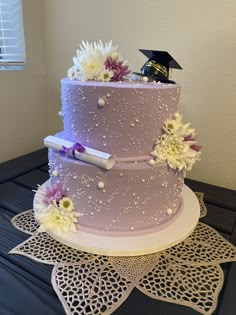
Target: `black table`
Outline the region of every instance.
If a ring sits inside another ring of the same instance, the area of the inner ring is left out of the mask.
[[[8,255],[8,251],[29,237],[17,230],[11,225],[10,220],[13,216],[21,212],[32,208],[34,193],[32,190],[37,188],[37,184],[41,184],[48,179],[47,150],[42,149],[35,152],[7,162],[0,164],[0,267],[0,315],[63,315],[65,313],[51,285],[50,279],[52,266],[41,264],[33,261],[29,258],[17,255]],[[194,191],[200,191],[205,193],[204,200],[208,209],[208,214],[202,221],[210,225],[220,232],[224,237],[234,244],[236,244],[236,191],[226,189],[187,179],[186,184]],[[186,307],[160,301],[157,301],[147,297],[137,290],[134,290],[124,304],[113,314],[116,315],[174,315],[195,315],[200,314],[196,311]],[[236,315],[236,263],[227,263],[222,265],[225,275],[225,280],[223,288],[219,297],[219,301],[217,309],[214,314],[221,315]]]

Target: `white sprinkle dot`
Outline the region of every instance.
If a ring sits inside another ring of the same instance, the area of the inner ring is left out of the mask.
[[[103,189],[105,186],[104,182],[100,181],[100,183],[99,181],[97,185],[98,189]]]
[[[105,106],[106,103],[104,98],[102,97],[98,99],[98,106],[102,107]]]
[[[173,209],[169,208],[166,210],[166,214],[169,215],[171,215],[173,211],[171,210]]]
[[[58,171],[56,170],[55,169],[52,173],[53,176],[58,176]]]
[[[148,163],[150,166],[154,166],[155,164],[155,160],[154,159],[150,159],[148,162]]]
[[[148,82],[148,77],[144,76],[143,78],[143,82]]]

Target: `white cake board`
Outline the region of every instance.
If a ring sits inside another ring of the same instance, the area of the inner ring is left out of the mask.
[[[137,256],[150,254],[162,251],[179,243],[188,237],[194,230],[198,222],[200,214],[200,207],[199,202],[194,192],[184,185],[183,190],[183,195],[184,207],[177,219],[170,225],[156,232],[140,236],[128,236],[120,237],[97,235],[82,231],[70,232],[59,235],[52,231],[47,231],[48,234],[56,240],[66,245],[79,250],[99,255],[114,256]],[[36,192],[34,200],[34,209],[39,208],[39,197]]]

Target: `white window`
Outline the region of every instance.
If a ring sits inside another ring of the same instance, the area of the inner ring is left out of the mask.
[[[0,0],[0,70],[11,70],[20,69],[24,68],[25,64],[25,49],[24,34],[22,12],[22,5],[21,0]]]

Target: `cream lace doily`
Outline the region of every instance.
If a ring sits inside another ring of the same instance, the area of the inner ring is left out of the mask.
[[[223,238],[217,231],[203,223],[199,223],[193,233],[181,243],[164,251],[148,255],[132,257],[110,257],[97,255],[84,252],[68,247],[55,240],[47,234],[37,232],[38,225],[35,219],[33,210],[28,210],[14,217],[11,223],[18,229],[31,235],[28,239],[11,250],[9,254],[20,254],[42,263],[54,265],[52,276],[52,284],[67,314],[76,315],[112,314],[128,297],[134,287],[153,299],[189,306],[203,314],[212,314],[217,304],[218,295],[223,284],[224,278],[220,263],[236,261],[236,247]],[[203,201],[203,193],[196,193],[201,206],[201,217],[205,216],[207,211]]]

